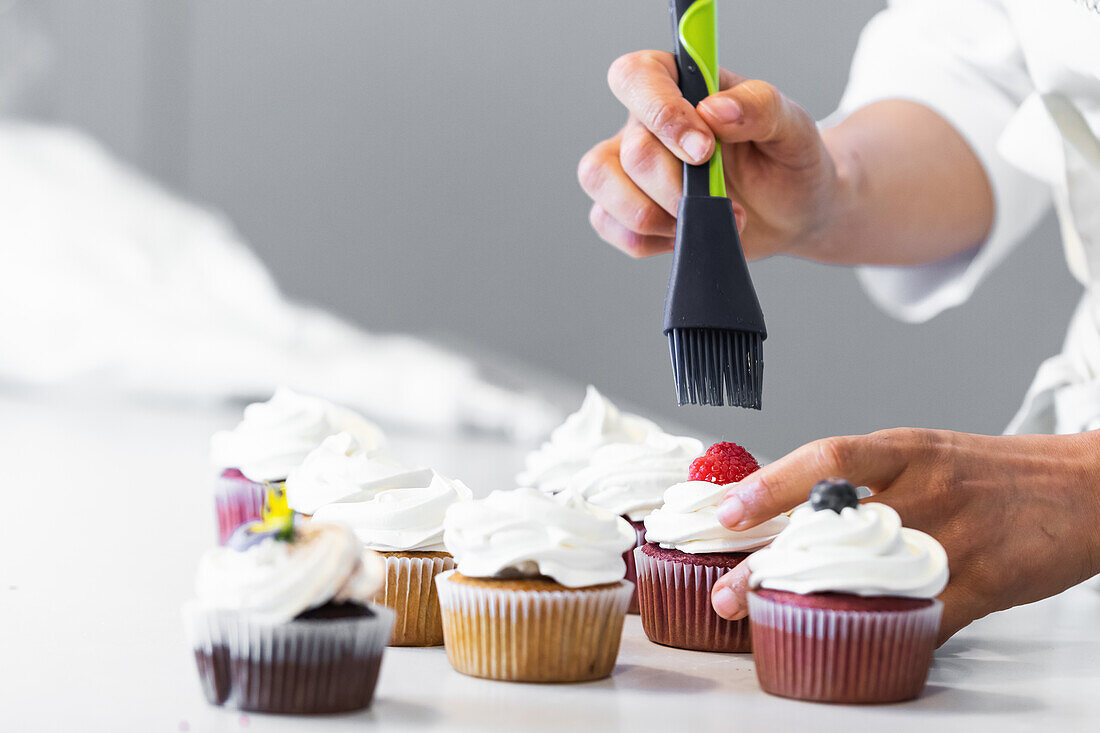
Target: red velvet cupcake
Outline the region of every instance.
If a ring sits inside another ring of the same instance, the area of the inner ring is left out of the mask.
[[[633,521],[624,516],[635,531],[636,539],[635,547],[623,554],[623,559],[626,565],[626,572],[624,579],[633,583],[635,587],[626,613],[635,614],[639,613],[637,570],[634,555],[634,550],[645,545],[645,527],[643,521]]]
[[[795,512],[787,529],[767,548],[750,557],[752,591],[748,597],[757,675],[762,688],[771,694],[813,701],[852,703],[881,703],[912,699],[920,694],[930,670],[943,604],[934,598],[947,583],[947,558],[941,546],[926,534],[902,527],[895,510],[879,503],[858,504],[854,487],[838,478],[815,485],[810,504]]]
[[[644,629],[650,640],[660,644],[694,650],[724,652],[747,652],[752,650],[748,625],[745,621],[729,621],[718,616],[711,606],[711,589],[719,578],[748,557],[748,552],[766,544],[786,526],[787,517],[777,517],[749,530],[736,532],[723,528],[716,518],[716,508],[726,489],[723,485],[706,481],[687,481],[666,489],[663,506],[649,515],[645,520],[647,544],[635,550],[639,606]]]

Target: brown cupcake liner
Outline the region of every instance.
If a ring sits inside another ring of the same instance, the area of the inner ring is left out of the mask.
[[[395,622],[388,646],[437,646],[443,644],[443,625],[434,577],[440,573],[454,568],[455,564],[451,556],[440,553],[416,553],[382,552],[386,566],[386,578],[385,585],[374,598],[374,602],[393,609],[395,613]]]
[[[310,714],[344,712],[369,707],[375,690],[383,651],[393,620],[393,611],[372,605],[373,615],[368,617],[299,620],[273,625],[258,624],[237,613],[204,610],[190,603],[184,610],[184,620],[194,653],[202,687],[208,702],[254,712],[293,714]]]
[[[932,661],[943,605],[938,599],[926,607],[896,611],[859,611],[812,608],[779,603],[750,591],[748,600],[754,645],[754,659],[759,683],[766,692],[780,696],[814,701],[848,703],[884,703],[911,699],[918,696],[924,687]]]
[[[702,651],[741,653],[752,651],[752,639],[748,620],[729,621],[717,615],[711,604],[711,590],[714,584],[730,568],[717,566],[692,565],[647,555],[639,548],[634,551],[638,583],[638,599],[643,628],[648,638],[655,643],[678,648]]]
[[[624,516],[631,525],[635,532],[636,536],[636,541],[635,546],[623,554],[623,558],[626,565],[626,572],[624,578],[635,585],[627,611],[628,614],[640,614],[638,600],[637,575],[636,566],[634,558],[634,549],[643,546],[646,542],[645,536],[646,530],[643,522],[636,522]]]
[[[491,587],[487,584],[471,585],[451,580],[456,571],[448,571],[435,577],[442,613],[446,652],[451,665],[460,673],[488,679],[531,682],[575,682],[599,679],[609,676],[615,665],[621,639],[622,627],[633,586],[626,581],[590,588],[541,591]]]

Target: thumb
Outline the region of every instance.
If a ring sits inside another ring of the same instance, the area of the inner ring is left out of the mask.
[[[744,80],[704,99],[697,107],[697,111],[721,142],[728,143],[754,142],[762,151],[788,165],[795,166],[812,164],[819,156],[820,136],[815,122],[806,110],[780,93],[772,84],[759,80]]]
[[[723,618],[734,620],[740,619],[747,615],[747,608],[746,595],[748,591],[750,573],[747,560],[740,563],[735,567],[716,581],[711,591],[711,603],[716,613]]]

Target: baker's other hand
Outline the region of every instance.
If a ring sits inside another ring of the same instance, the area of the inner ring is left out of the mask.
[[[837,476],[870,488],[874,495],[865,501],[882,502],[897,510],[905,526],[928,533],[944,546],[949,560],[950,582],[940,597],[944,604],[940,643],[971,622],[993,612],[1052,596],[1100,572],[1100,431],[1064,436],[988,436],[926,429],[893,429],[857,436],[826,438],[804,446],[729,487],[717,512],[720,523],[732,530],[744,530],[804,502],[812,485],[823,478]],[[749,572],[746,561],[719,580],[712,589],[712,604],[719,615],[732,620],[745,617]]]

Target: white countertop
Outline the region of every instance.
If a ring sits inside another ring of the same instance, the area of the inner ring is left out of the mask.
[[[361,714],[306,718],[246,714],[209,706],[202,697],[178,610],[189,594],[198,557],[214,538],[206,441],[213,430],[233,424],[239,413],[225,408],[171,408],[70,401],[64,406],[0,391],[0,461],[7,518],[0,533],[0,731],[387,731],[685,731],[881,730],[896,733],[912,730],[1100,730],[1100,594],[1090,587],[1077,587],[1053,599],[998,614],[973,624],[937,652],[927,689],[919,700],[901,704],[863,707],[804,703],[767,696],[756,685],[751,656],[711,654],[664,648],[647,642],[636,616],[628,617],[617,668],[608,680],[576,685],[539,685],[490,682],[461,676],[449,667],[442,649],[387,649],[374,708]],[[463,479],[478,493],[509,486],[524,449],[487,438],[435,439],[392,436],[396,451]]]

